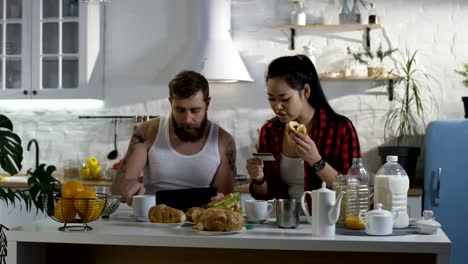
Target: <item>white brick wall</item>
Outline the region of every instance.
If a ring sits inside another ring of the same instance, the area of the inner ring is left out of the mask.
[[[139,0],[138,4],[125,0],[113,0],[108,6],[108,22],[105,77],[105,104],[103,108],[90,110],[70,109],[63,111],[51,110],[43,107],[27,108],[28,101],[15,108],[5,107],[0,103],[0,111],[11,118],[26,147],[27,141],[32,138],[38,139],[41,149],[41,162],[56,165],[61,172],[61,160],[75,153],[92,154],[104,161],[108,152],[112,150],[113,129],[111,120],[79,120],[78,115],[117,114],[166,114],[170,111],[167,99],[167,81],[182,68],[180,62],[189,50],[189,43],[197,38],[192,32],[194,15],[191,8],[197,1]],[[301,47],[310,41],[319,52],[318,65],[319,70],[334,70],[342,64],[346,46],[359,47],[362,39],[362,32],[297,31],[296,51],[289,51],[286,33],[271,28],[272,26],[289,22],[289,2],[285,0],[232,0],[232,36],[255,82],[238,84],[211,84],[212,99],[209,117],[218,122],[236,137],[239,152],[238,171],[243,173],[250,146],[256,142],[256,130],[271,114],[266,98],[264,76],[267,64],[275,57],[301,52]],[[463,118],[463,110],[460,96],[468,94],[468,89],[463,89],[459,78],[452,70],[461,66],[462,62],[468,62],[468,35],[465,30],[468,23],[468,1],[460,0],[437,1],[433,0],[392,1],[376,0],[377,11],[381,14],[385,29],[393,46],[402,49],[419,49],[419,65],[434,76],[441,86],[432,86],[434,96],[438,99],[439,111],[438,119]],[[354,123],[358,131],[366,163],[373,172],[380,166],[376,148],[383,143],[383,115],[389,105],[384,96],[376,97],[374,93],[386,90],[379,83],[327,81],[322,83],[327,95],[335,110],[348,116]],[[341,8],[340,0],[305,0],[309,20],[335,23]],[[134,124],[124,120],[119,127],[119,151],[123,156]],[[387,44],[381,30],[374,30],[372,34],[372,45]],[[34,154],[25,151],[24,171],[33,166]]]

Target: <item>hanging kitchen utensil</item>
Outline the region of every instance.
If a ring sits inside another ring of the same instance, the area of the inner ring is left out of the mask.
[[[113,160],[117,158],[118,157],[117,142],[117,135],[118,119],[114,120],[115,125],[114,126],[114,150],[113,150],[109,153],[107,157],[109,160]]]

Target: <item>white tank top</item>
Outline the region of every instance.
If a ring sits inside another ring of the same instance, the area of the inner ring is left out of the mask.
[[[285,183],[289,185],[288,193],[290,197],[295,199],[299,201],[304,190],[304,160],[300,158],[290,158],[285,156],[281,152],[280,167],[280,177]]]
[[[217,124],[211,123],[209,134],[206,142],[201,151],[193,155],[185,155],[177,152],[171,145],[169,135],[169,118],[160,117],[160,123],[158,133],[154,143],[148,152],[148,161],[144,173],[145,194],[154,194],[160,190],[165,190],[209,187],[220,164],[220,157],[218,147],[218,140],[219,128]]]

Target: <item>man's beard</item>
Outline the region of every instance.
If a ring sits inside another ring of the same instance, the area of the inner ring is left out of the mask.
[[[202,138],[203,135],[208,122],[207,118],[207,114],[205,114],[205,116],[202,122],[199,127],[187,124],[177,124],[173,115],[172,113],[172,123],[171,121],[175,133],[180,140],[187,142],[194,142]]]

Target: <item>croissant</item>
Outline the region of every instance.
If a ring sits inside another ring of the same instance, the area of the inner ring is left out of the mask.
[[[200,207],[191,207],[193,208],[189,208],[186,213],[187,220],[192,222],[194,223],[198,223],[200,217],[204,209]]]
[[[186,217],[183,211],[164,205],[165,204],[162,204],[151,207],[149,211],[148,216],[151,222],[160,223],[180,223],[185,221]]]
[[[217,208],[210,208],[203,210],[198,221],[194,227],[199,230],[218,231],[236,231],[241,230],[245,222],[244,216],[238,212]]]

